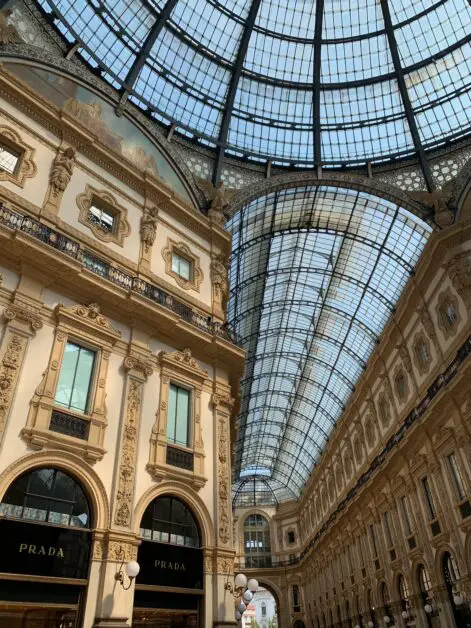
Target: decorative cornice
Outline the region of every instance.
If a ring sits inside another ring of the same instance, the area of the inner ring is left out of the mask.
[[[17,320],[28,324],[33,332],[35,332],[42,328],[43,324],[37,310],[25,305],[20,305],[16,303],[12,303],[6,307],[3,313],[4,318],[10,321]]]
[[[158,354],[158,359],[161,364],[166,364],[172,367],[177,366],[186,370],[199,377],[206,378],[208,377],[208,372],[200,366],[196,359],[192,357],[191,350],[187,348],[182,351],[168,352],[160,351]]]
[[[125,370],[133,372],[134,375],[138,375],[146,380],[153,373],[153,369],[152,362],[147,358],[136,353],[131,352],[124,360],[123,367],[124,365]]]
[[[75,325],[84,328],[93,328],[94,332],[98,332],[112,344],[121,338],[121,332],[113,327],[109,319],[101,314],[99,305],[92,302],[89,306],[81,305],[74,305],[66,308],[63,304],[58,304],[55,309],[55,315],[58,321],[67,320],[72,320]]]

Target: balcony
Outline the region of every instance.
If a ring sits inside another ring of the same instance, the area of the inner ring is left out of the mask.
[[[233,343],[237,344],[235,336],[227,324],[215,321],[209,316],[205,315],[156,286],[137,276],[131,275],[125,270],[107,261],[84,248],[77,242],[31,217],[6,207],[0,201],[0,225],[29,235],[39,241],[81,264],[85,269],[107,281],[126,290],[144,297],[157,304],[175,313],[185,321],[201,330]]]

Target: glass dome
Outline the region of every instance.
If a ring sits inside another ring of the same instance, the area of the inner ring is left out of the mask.
[[[342,167],[413,156],[424,162],[424,152],[464,136],[469,130],[471,59],[471,5],[465,0],[231,0],[39,0],[43,9],[70,44],[79,43],[78,54],[122,94],[122,103],[129,99],[164,125],[175,124],[176,131],[227,154],[293,166],[308,167],[317,164]]]

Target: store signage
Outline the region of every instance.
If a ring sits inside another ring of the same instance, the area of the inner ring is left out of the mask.
[[[90,553],[90,532],[67,528],[1,519],[0,524],[0,538],[7,540],[2,546],[2,551],[0,555],[0,572],[13,574],[40,575],[53,577],[86,579],[88,575],[88,565]]]
[[[197,589],[203,589],[203,550],[169,544],[147,541],[143,541],[138,550],[137,560],[140,565],[140,572],[136,581],[137,585],[141,584],[161,586]]]

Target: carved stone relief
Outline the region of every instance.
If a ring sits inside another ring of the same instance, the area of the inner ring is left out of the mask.
[[[222,255],[213,255],[211,261],[211,277],[213,293],[213,306],[215,315],[225,320],[227,302],[229,295],[229,291],[228,272]]]
[[[9,336],[6,342],[6,349],[0,364],[0,434],[3,434],[8,414],[13,397],[20,367],[22,362],[27,342],[26,338],[20,336],[15,334],[8,334]]]
[[[53,162],[49,176],[49,184],[43,206],[44,210],[58,215],[63,194],[71,179],[76,161],[75,150],[69,146],[64,148],[59,148],[56,156]]]

